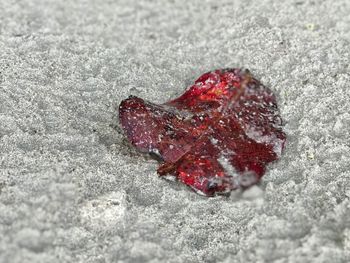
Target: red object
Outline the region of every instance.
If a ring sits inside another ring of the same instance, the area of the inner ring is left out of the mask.
[[[281,119],[279,115],[274,94],[257,80],[253,78],[248,70],[234,69],[222,69],[206,73],[196,80],[194,84],[180,97],[160,105],[154,104],[132,96],[121,102],[119,109],[119,116],[120,122],[129,140],[138,150],[158,155],[163,162],[158,169],[159,175],[171,175],[198,192],[211,197],[217,193],[227,193],[234,189],[241,187],[245,188],[259,181],[265,171],[265,166],[279,157],[287,137],[281,128]]]

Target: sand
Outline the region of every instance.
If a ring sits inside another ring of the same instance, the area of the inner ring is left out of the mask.
[[[226,0],[162,1],[108,1],[1,0],[0,8],[0,262],[250,262],[350,262],[350,256],[350,40],[350,4],[348,0],[230,1]],[[288,145],[280,160],[271,165],[260,184],[244,192],[236,191],[229,197],[206,198],[177,183],[159,178],[156,173],[157,161],[135,151],[127,142],[118,123],[117,111],[119,103],[132,94],[159,104],[179,95],[196,77],[209,70],[226,67],[245,67],[275,92],[288,137]]]

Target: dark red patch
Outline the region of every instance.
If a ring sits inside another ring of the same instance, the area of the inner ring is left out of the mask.
[[[122,102],[119,109],[120,122],[130,142],[140,151],[157,154],[163,161],[158,170],[159,175],[171,175],[200,193],[211,196],[217,193],[226,193],[233,189],[241,187],[247,187],[257,182],[264,174],[266,165],[279,157],[283,149],[286,137],[281,128],[281,119],[278,112],[275,97],[271,91],[251,76],[248,70],[234,69],[223,69],[206,73],[196,80],[194,85],[178,98],[161,105],[157,105],[143,100],[137,97],[130,97]]]

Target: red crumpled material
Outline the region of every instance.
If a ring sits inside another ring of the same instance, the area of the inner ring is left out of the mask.
[[[162,161],[158,170],[159,175],[172,175],[179,181],[187,185],[199,193],[208,196],[227,193],[234,189],[248,187],[258,182],[265,172],[267,164],[278,159],[285,145],[286,136],[282,129],[282,121],[277,108],[276,99],[273,93],[252,76],[248,70],[234,69],[221,69],[203,74],[180,97],[160,105],[154,104],[137,97],[132,96],[121,102],[119,109],[119,117],[120,123],[130,143],[140,151],[156,154]]]

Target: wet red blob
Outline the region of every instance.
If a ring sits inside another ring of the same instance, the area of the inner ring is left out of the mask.
[[[175,176],[178,180],[192,188],[199,193],[209,196],[222,193],[227,193],[234,189],[247,187],[258,182],[265,172],[265,166],[279,157],[284,146],[286,136],[281,127],[281,119],[278,111],[274,94],[257,80],[253,78],[248,70],[234,69],[222,69],[206,73],[196,80],[194,84],[178,98],[160,105],[154,104],[132,96],[121,102],[119,109],[119,119],[128,139],[138,150],[158,155],[163,162],[158,169],[158,174]]]

